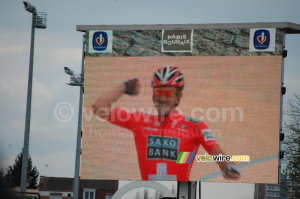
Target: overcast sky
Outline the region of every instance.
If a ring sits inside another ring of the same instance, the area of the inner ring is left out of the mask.
[[[81,62],[82,38],[83,33],[76,31],[76,25],[161,24],[189,24],[224,23],[271,22],[289,22],[300,24],[300,0],[212,0],[208,1],[200,0],[148,0],[108,0],[86,1],[56,0],[28,1],[37,7],[38,12],[47,12],[47,29],[36,29],[33,88],[32,108],[30,138],[30,154],[41,175],[45,175],[45,164],[49,164],[46,170],[47,176],[74,177],[74,168],[79,96],[79,88],[66,85],[70,77],[64,73],[63,67],[69,67],[80,73]],[[6,168],[14,163],[14,159],[23,147],[29,59],[31,27],[31,14],[25,11],[22,1],[16,0],[0,0],[0,94],[1,98],[0,109],[0,159],[1,167]],[[286,48],[288,52],[288,56],[285,61],[285,84],[288,93],[284,96],[284,104],[295,94],[300,94],[300,34],[286,36]],[[69,122],[61,122],[56,119],[54,112],[55,106],[62,102],[67,102],[74,108],[74,114]]]

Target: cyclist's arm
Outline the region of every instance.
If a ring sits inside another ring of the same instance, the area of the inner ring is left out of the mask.
[[[203,121],[200,124],[200,128],[202,133],[201,140],[201,142],[206,151],[211,155],[220,155],[218,154],[226,155],[224,151],[222,150],[220,146],[216,141],[212,133]],[[238,170],[234,165],[233,163],[224,161],[225,162],[216,162],[221,170],[223,174],[224,178],[228,179],[237,180],[240,178],[240,175]],[[236,170],[237,172],[234,171]]]
[[[107,119],[111,112],[111,107],[113,103],[114,103],[125,94],[124,91],[126,87],[125,84],[121,84],[114,89],[99,97],[96,102],[92,105],[93,113],[103,119]]]
[[[106,93],[98,98],[96,102],[92,105],[93,113],[101,118],[105,119],[109,118],[108,117],[111,113],[111,108],[113,104],[114,103],[125,94],[132,95],[138,95],[139,93],[140,85],[139,80],[135,78],[127,81],[122,84],[118,86],[114,89]]]
[[[239,180],[240,176],[238,169],[235,167],[233,163],[224,161],[222,162],[216,162],[221,170],[225,179]],[[226,155],[224,151],[220,148],[222,147],[215,147],[212,152],[211,155],[220,155],[218,154]],[[237,171],[231,170],[232,167],[234,167],[234,169],[237,169]]]

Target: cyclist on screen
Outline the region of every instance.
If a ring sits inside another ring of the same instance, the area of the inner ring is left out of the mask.
[[[178,67],[174,66],[169,66],[158,69],[154,74],[151,84],[153,91],[152,100],[159,115],[150,115],[140,112],[130,113],[120,108],[113,108],[111,111],[111,105],[125,94],[135,96],[139,94],[140,86],[138,79],[131,79],[120,85],[114,90],[100,97],[92,106],[94,114],[102,118],[106,119],[111,123],[130,130],[134,133],[134,137],[137,150],[140,170],[143,180],[164,181],[162,180],[189,181],[190,173],[195,157],[191,164],[176,164],[180,152],[197,152],[201,144],[209,154],[214,155],[225,154],[219,145],[215,140],[213,135],[204,122],[197,119],[183,116],[176,109],[181,99],[184,86],[184,77]],[[223,174],[226,179],[238,180],[240,176],[238,168],[231,163],[225,162],[217,162]],[[129,118],[125,122],[121,118]]]

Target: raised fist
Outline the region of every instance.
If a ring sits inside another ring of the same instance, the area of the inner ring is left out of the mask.
[[[124,91],[125,94],[132,95],[138,95],[140,90],[140,84],[138,78],[135,78],[131,79],[125,82],[124,83],[126,87]]]

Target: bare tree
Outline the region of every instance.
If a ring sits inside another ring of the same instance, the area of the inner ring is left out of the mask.
[[[135,199],[141,199],[140,192],[140,191],[139,189],[136,193],[136,195]]]
[[[149,199],[149,192],[147,188],[144,189],[144,194],[143,199]]]
[[[174,184],[173,183],[171,192],[175,195],[176,195],[176,189]]]
[[[292,181],[292,185],[291,189],[294,191],[295,195],[296,198],[300,198],[300,95],[295,95],[295,99],[289,101],[287,105],[284,110],[284,114],[288,117],[284,123],[285,140],[283,141],[285,155],[284,160],[287,161],[287,166],[285,172],[290,180]]]

